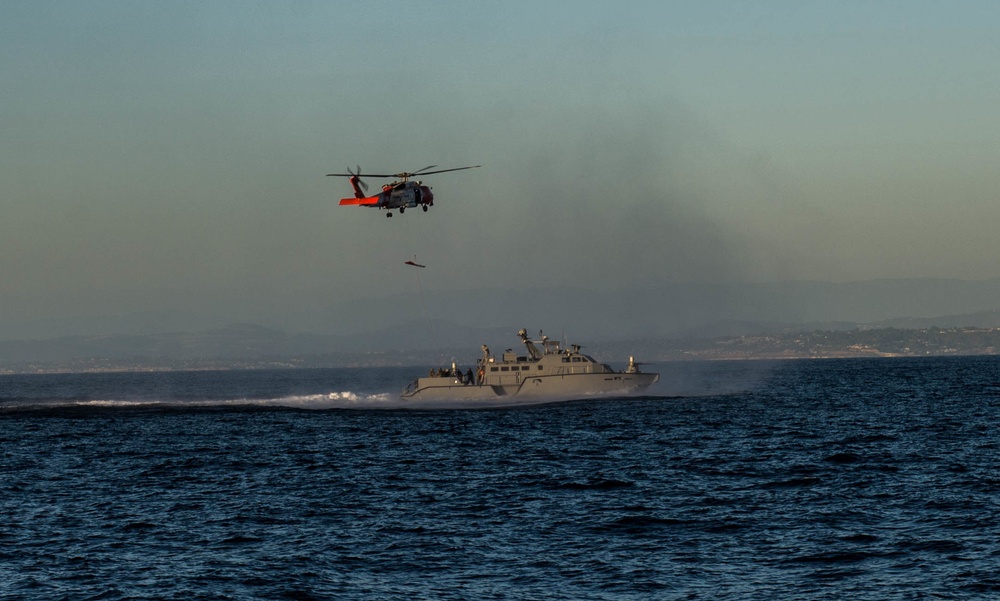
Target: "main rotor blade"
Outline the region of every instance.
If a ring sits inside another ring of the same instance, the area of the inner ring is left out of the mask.
[[[432,165],[420,169],[416,171],[412,172],[401,172],[393,175],[395,177],[405,181],[414,176],[421,175],[424,170],[436,167],[436,165]]]
[[[458,168],[454,168],[441,170],[409,174],[412,175],[416,175],[418,174],[422,176],[424,175],[441,173],[469,169],[481,167],[481,165],[476,165],[474,166],[462,167]]]
[[[365,177],[374,178],[407,178],[419,175],[425,175],[477,168],[481,167],[481,165],[470,166],[432,171],[423,171],[434,167],[437,165],[431,165],[415,172],[406,172],[391,174],[365,174]],[[326,176],[333,176],[350,177],[356,175],[352,173],[330,173]]]
[[[365,177],[374,178],[393,178],[398,176],[398,174],[365,174]],[[349,173],[330,173],[325,176],[334,176],[351,177],[357,174]]]

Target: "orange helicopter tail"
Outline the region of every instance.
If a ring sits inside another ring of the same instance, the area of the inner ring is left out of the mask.
[[[339,201],[339,205],[348,205],[371,206],[377,206],[379,201],[379,196],[373,196],[371,197],[349,198],[344,198]]]

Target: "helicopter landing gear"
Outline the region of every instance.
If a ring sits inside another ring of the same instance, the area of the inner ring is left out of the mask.
[[[425,204],[426,205],[422,205],[422,210],[425,212],[429,211],[428,210],[428,206]]]
[[[387,212],[386,215],[387,218],[391,218],[392,217],[392,213],[391,212]]]
[[[400,214],[403,214],[405,210],[405,208],[404,206],[400,206],[399,209]]]

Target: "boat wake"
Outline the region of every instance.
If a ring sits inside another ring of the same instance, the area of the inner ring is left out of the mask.
[[[63,410],[82,411],[91,410],[104,412],[112,410],[135,411],[174,411],[181,410],[260,408],[315,410],[344,409],[397,409],[407,406],[395,393],[363,393],[348,391],[337,391],[321,394],[295,395],[271,398],[191,399],[160,399],[154,398],[132,399],[0,399],[0,414],[36,411],[50,411]]]

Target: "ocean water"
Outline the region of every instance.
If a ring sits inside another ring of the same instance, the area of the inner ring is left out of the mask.
[[[763,362],[676,363],[656,365],[663,379],[644,396],[495,409],[408,410],[395,397],[420,368],[1,376],[0,384],[0,599],[740,599],[1000,599],[1000,359],[977,357]]]

